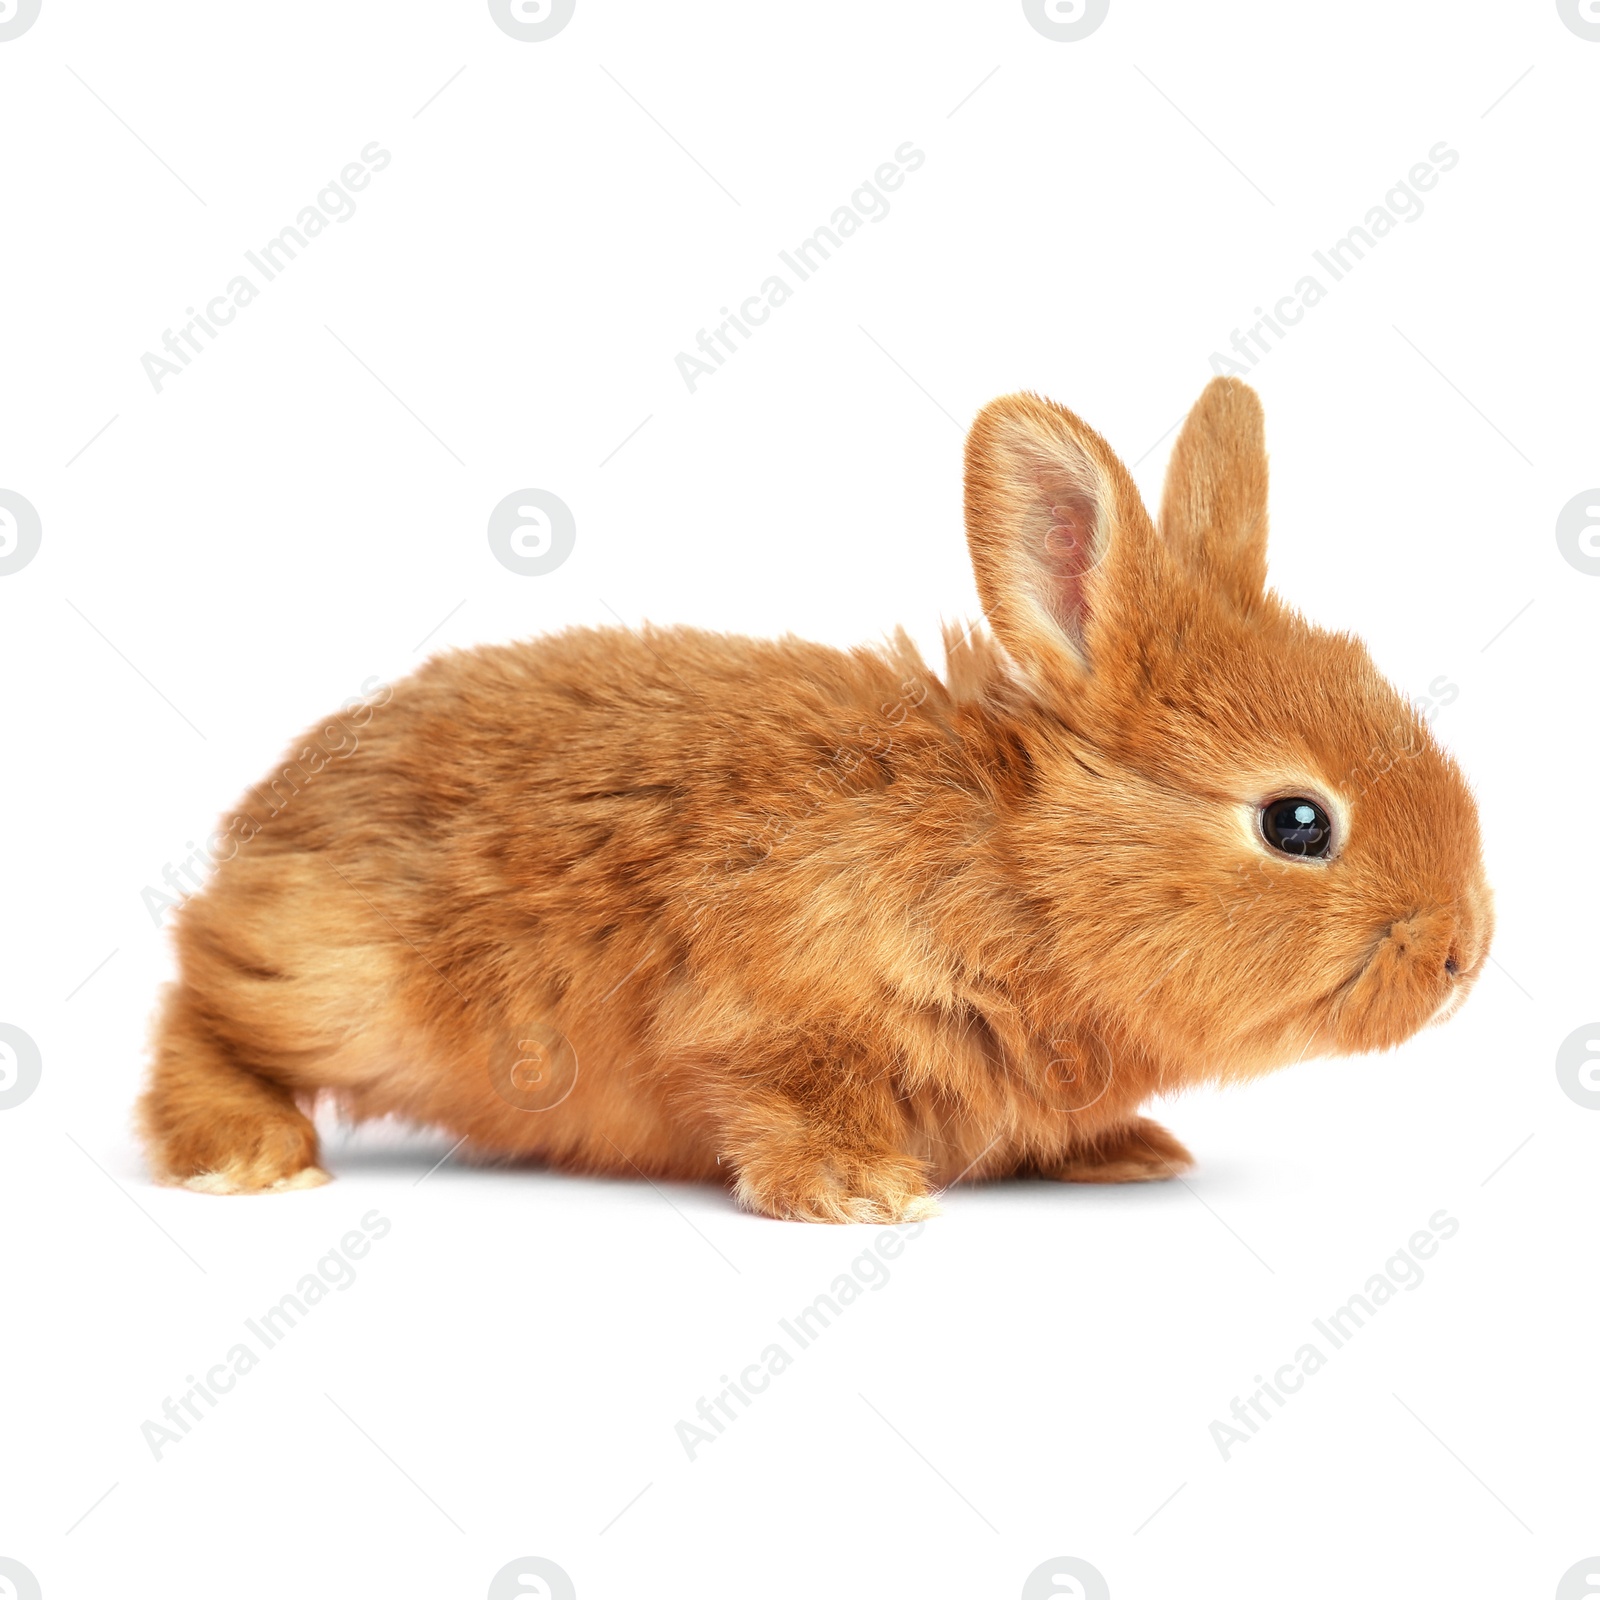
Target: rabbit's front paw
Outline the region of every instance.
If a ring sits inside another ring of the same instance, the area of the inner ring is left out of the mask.
[[[1088,1183],[1117,1183],[1161,1180],[1178,1176],[1195,1165],[1189,1151],[1172,1135],[1154,1121],[1142,1117],[1110,1131],[1094,1144],[1070,1152],[1059,1164],[1049,1169],[1046,1175],[1060,1181]]]
[[[891,1154],[863,1156],[838,1151],[818,1160],[801,1153],[770,1149],[741,1162],[733,1191],[737,1202],[748,1210],[779,1219],[831,1223],[899,1223],[919,1221],[938,1214],[939,1206],[928,1190],[923,1165],[909,1157]]]

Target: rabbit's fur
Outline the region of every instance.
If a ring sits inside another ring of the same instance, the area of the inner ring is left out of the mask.
[[[357,1119],[390,1114],[444,1128],[481,1154],[527,1154],[568,1170],[727,1181],[741,1205],[780,1218],[901,1221],[927,1213],[935,1186],[1024,1171],[1082,1182],[1167,1177],[1190,1164],[1183,1146],[1137,1112],[1149,1096],[1321,1054],[1388,1048],[1454,1008],[1483,966],[1492,925],[1473,802],[1458,769],[1353,638],[1313,628],[1265,591],[1266,467],[1258,399],[1236,379],[1209,385],[1177,441],[1157,529],[1105,441],[1063,408],[1024,394],[993,402],[976,420],[967,447],[968,540],[993,638],[950,630],[943,681],[904,639],[851,651],[674,629],[594,630],[440,656],[360,713],[357,747],[333,760],[315,730],[230,819],[216,876],[177,915],[181,975],[165,998],[142,1116],[153,1166],[162,1179],[227,1193],[323,1182],[308,1106],[325,1092]],[[1338,825],[1333,859],[1290,859],[1267,848],[1256,819],[1262,802],[1284,794],[1321,796]]]

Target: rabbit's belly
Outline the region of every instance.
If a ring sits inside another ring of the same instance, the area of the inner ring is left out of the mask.
[[[568,1170],[696,1181],[722,1177],[711,1139],[672,1115],[659,1086],[639,1076],[629,1058],[605,1050],[604,1041],[585,1036],[576,1047],[554,1028],[526,1025],[517,1029],[457,1027],[445,1037],[419,1032],[367,1036],[325,1057],[319,1074],[331,1095],[355,1121],[390,1115],[415,1124],[436,1126],[468,1141],[468,1150],[489,1157],[526,1157]]]

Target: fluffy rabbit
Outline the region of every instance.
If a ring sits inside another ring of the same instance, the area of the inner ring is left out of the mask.
[[[1258,399],[1238,380],[1214,380],[1175,445],[1158,526],[1106,442],[1068,411],[1028,394],[996,400],[976,418],[965,455],[967,537],[993,639],[949,630],[943,682],[905,639],[852,651],[675,629],[577,630],[529,643],[447,654],[302,742],[219,830],[215,876],[176,916],[181,975],[165,997],[141,1119],[157,1176],[212,1193],[284,1190],[326,1182],[306,1107],[326,1094],[357,1119],[389,1114],[445,1129],[481,1156],[531,1156],[564,1170],[727,1182],[740,1205],[776,1218],[896,1222],[929,1214],[936,1186],[1021,1172],[1089,1183],[1169,1177],[1191,1164],[1184,1147],[1138,1111],[1146,1098],[1199,1081],[1241,1078],[1308,1055],[1386,1049],[1456,1008],[1485,962],[1492,922],[1473,801],[1459,770],[1353,637],[1315,629],[1264,590],[1267,474]]]

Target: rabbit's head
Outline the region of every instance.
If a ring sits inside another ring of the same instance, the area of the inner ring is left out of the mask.
[[[1474,802],[1462,775],[1412,705],[1379,675],[1359,640],[1313,627],[1265,589],[1267,471],[1259,400],[1237,379],[1215,379],[1195,406],[1173,451],[1158,526],[1152,522],[1126,469],[1096,433],[1065,409],[1028,394],[996,400],[978,416],[967,443],[967,531],[983,606],[1018,678],[1030,779],[1005,820],[1008,858],[1056,941],[1051,959],[1074,970],[1088,1006],[1204,1074],[1255,1072],[1301,1055],[1389,1048],[1459,1005],[1485,962],[1493,923]]]

